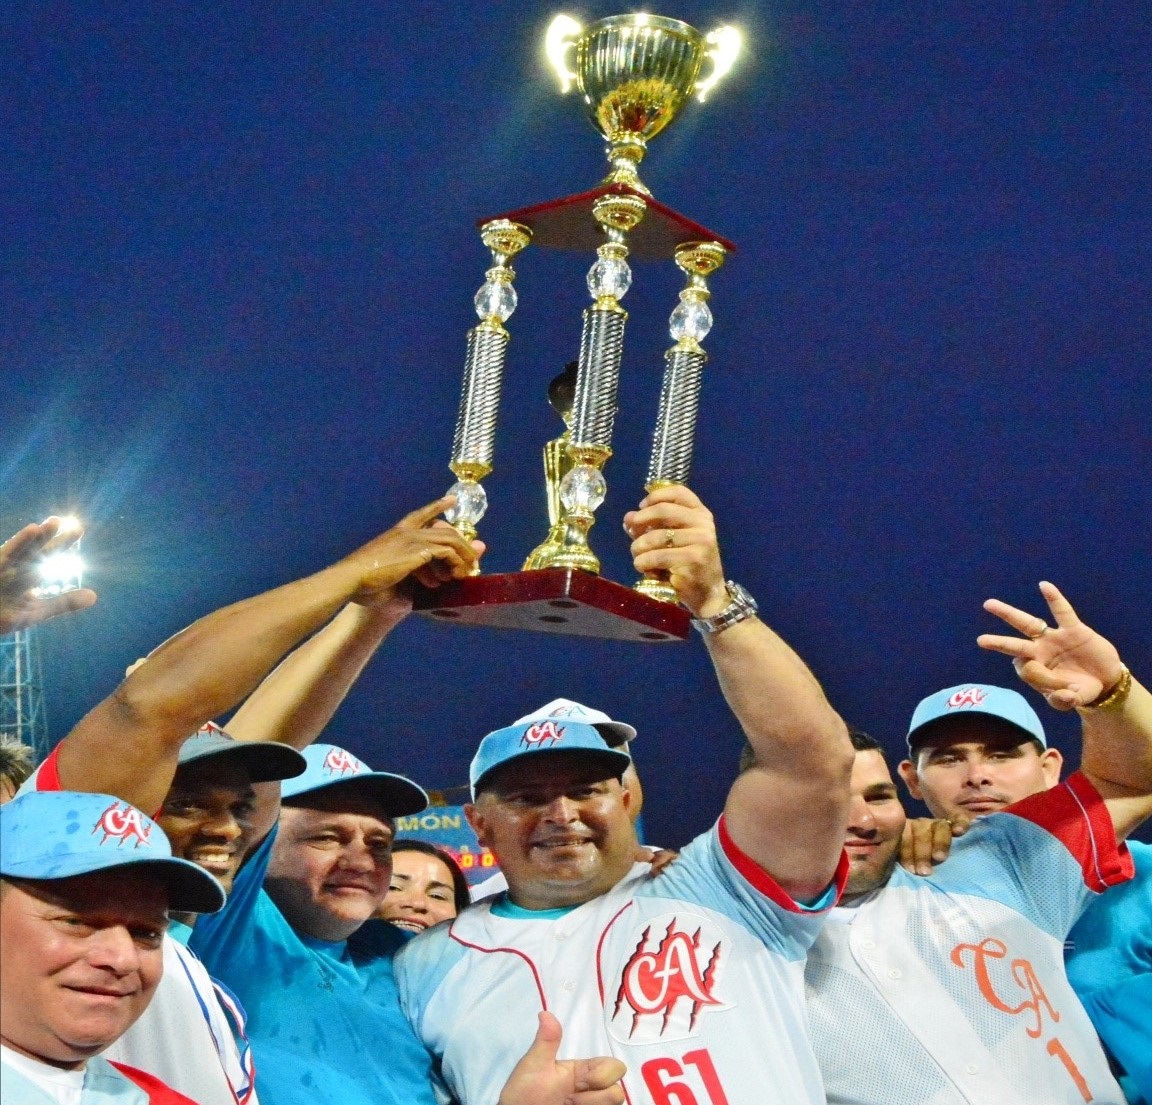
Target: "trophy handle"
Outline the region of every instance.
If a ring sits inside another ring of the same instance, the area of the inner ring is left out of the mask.
[[[695,92],[700,102],[704,102],[709,92],[731,69],[740,51],[743,37],[737,28],[729,26],[721,26],[704,37],[708,47],[704,53],[706,58],[712,62],[712,70],[708,77],[697,80],[695,87]]]
[[[583,31],[583,27],[578,21],[564,14],[559,14],[553,20],[546,31],[545,46],[546,56],[560,80],[562,94],[569,92],[577,80],[577,74],[568,67],[568,55]]]

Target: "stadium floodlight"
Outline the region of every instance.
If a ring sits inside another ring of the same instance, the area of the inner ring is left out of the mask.
[[[38,569],[41,582],[36,592],[42,596],[52,596],[81,588],[85,566],[80,553],[80,536],[83,526],[75,516],[66,516],[61,518],[58,534],[64,537],[71,532],[78,534],[70,544],[47,555],[41,560]]]

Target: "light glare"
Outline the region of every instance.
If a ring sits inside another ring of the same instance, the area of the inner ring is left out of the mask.
[[[696,93],[700,102],[704,102],[709,92],[732,68],[742,46],[742,34],[737,28],[730,26],[723,26],[709,33],[705,38],[710,47],[706,54],[712,61],[712,73],[705,79],[699,80],[696,85]]]
[[[85,567],[78,549],[74,547],[47,555],[38,566],[41,582],[37,592],[42,596],[51,596],[80,588]]]
[[[570,16],[562,13],[556,16],[548,27],[545,40],[545,50],[549,62],[560,79],[561,93],[566,94],[576,82],[577,76],[567,65],[567,53],[576,38],[583,30],[582,25]]]

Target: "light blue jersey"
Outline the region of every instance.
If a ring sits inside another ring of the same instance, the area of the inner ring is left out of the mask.
[[[976,823],[929,878],[914,877],[897,865],[886,885],[834,912],[809,953],[806,975],[810,1026],[830,1105],[1082,1105],[1122,1105],[1123,1099],[1087,1015],[1070,987],[1063,963],[1063,939],[1089,902],[1108,887],[1131,876],[1131,865],[1100,797],[1083,776],[1075,774],[1066,782]]]
[[[296,934],[262,887],[275,835],[275,829],[239,872],[224,910],[199,918],[189,944],[210,971],[238,995],[248,1015],[248,1032],[256,1057],[258,1093],[263,1101],[275,1105],[435,1105],[430,1058],[401,1013],[393,971],[393,957],[405,938],[395,927],[370,920],[350,941],[331,943]]]
[[[6,1047],[0,1047],[0,1084],[4,1105],[57,1105],[61,1099],[76,1100],[79,1105],[197,1105],[193,1100],[178,1092],[148,1073],[108,1061],[101,1055],[88,1059],[82,1071],[66,1071],[31,1059]]]
[[[1081,999],[1103,1041],[1128,1075],[1120,1080],[1131,1105],[1152,1105],[1152,844],[1128,842],[1135,866],[1135,878],[1093,901],[1070,934],[1066,962],[1070,982]]]
[[[628,1066],[625,1087],[629,1104],[763,1105],[768,1099],[792,1105],[824,1105],[820,1077],[806,1033],[803,1000],[803,959],[837,893],[834,888],[811,910],[796,904],[729,839],[722,822],[686,848],[676,863],[654,878],[649,864],[638,864],[614,890],[570,910],[525,911],[501,897],[474,905],[454,920],[413,939],[396,960],[403,1006],[421,1038],[438,1059],[446,1086],[465,1105],[493,1105],[513,1066],[531,1044],[540,1009],[553,1011],[564,1028],[561,1059],[613,1054]]]

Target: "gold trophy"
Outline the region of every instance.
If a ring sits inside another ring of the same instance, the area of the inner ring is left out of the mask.
[[[740,33],[726,26],[706,35],[677,20],[642,14],[609,17],[583,27],[565,15],[556,17],[546,35],[546,49],[565,91],[578,87],[592,122],[607,142],[608,175],[592,190],[479,221],[480,234],[493,259],[474,301],[479,323],[469,332],[463,383],[450,467],[457,479],[450,491],[458,500],[445,516],[467,538],[475,537],[488,502],[480,481],[492,470],[496,418],[509,333],[505,327],[517,304],[511,260],[530,243],[547,248],[594,249],[597,257],[586,277],[592,303],[585,311],[570,407],[558,408],[567,426],[564,434],[545,448],[551,530],[517,573],[472,577],[417,595],[415,609],[440,619],[620,639],[662,641],[686,638],[690,621],[666,581],[646,578],[630,589],[603,579],[587,536],[607,491],[602,469],[610,455],[627,310],[620,304],[633,280],[628,258],[673,259],[687,279],[668,326],[674,345],[668,350],[646,486],[649,490],[688,479],[702,372],[707,357],[700,343],[712,326],[707,279],[736,247],[729,241],[657,201],[638,176],[648,141],[666,127],[694,94],[702,100],[730,68],[740,48]]]

